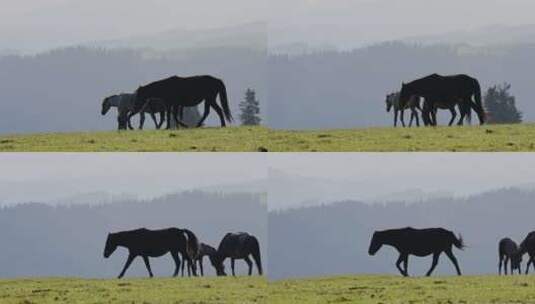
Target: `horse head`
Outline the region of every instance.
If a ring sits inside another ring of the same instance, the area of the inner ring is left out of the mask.
[[[102,105],[101,114],[104,115],[110,110],[111,106],[110,100],[109,100],[112,96],[105,98],[102,103]]]
[[[380,232],[376,231],[373,235],[372,238],[368,252],[371,256],[375,255],[381,247],[382,247],[383,243],[380,236]]]
[[[116,250],[117,246],[115,239],[113,234],[108,234],[104,251],[104,258],[109,258],[113,253]]]
[[[518,251],[513,254],[511,258],[511,262],[513,270],[514,269],[518,269],[521,271],[520,269],[522,260],[522,255],[523,255],[519,249]]]
[[[210,261],[213,267],[215,268],[217,276],[226,276],[225,267],[223,263],[224,259],[219,253],[215,253],[215,254],[209,256]]]

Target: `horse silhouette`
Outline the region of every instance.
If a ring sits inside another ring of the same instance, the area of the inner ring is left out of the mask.
[[[252,276],[252,262],[249,257],[251,254],[256,264],[259,275],[263,274],[261,262],[260,247],[257,238],[247,233],[241,232],[239,233],[227,233],[220,243],[216,254],[210,256],[210,260],[215,269],[218,276],[226,276],[224,264],[226,258],[231,258],[231,265],[232,275],[235,276],[235,259],[244,259],[248,266],[248,275]]]
[[[485,115],[481,100],[481,88],[478,80],[467,75],[457,75],[445,76],[433,74],[405,84],[403,82],[400,94],[400,103],[402,106],[406,104],[412,96],[416,95],[424,98],[425,101],[422,113],[422,117],[427,124],[436,125],[436,119],[432,120],[432,111],[436,108],[435,103],[442,103],[442,105],[449,105],[448,108],[458,105],[461,111],[461,116],[457,124],[462,125],[466,115],[469,115],[471,108],[477,113],[481,125],[485,123]]]
[[[529,272],[529,268],[532,264],[535,270],[535,231],[533,231],[529,233],[521,243],[519,247],[519,249],[517,253],[520,257],[527,253],[529,257],[528,261],[526,265],[526,270],[525,272],[526,276]]]
[[[204,101],[205,108],[203,116],[196,126],[198,127],[202,126],[212,107],[219,116],[222,128],[226,126],[225,120],[230,123],[232,121],[232,117],[228,102],[226,87],[222,80],[208,75],[182,78],[184,77],[174,76],[139,87],[136,92],[137,96],[133,114],[141,111],[146,105],[148,99],[155,98],[163,100],[166,108],[167,120],[167,129],[171,129],[171,115],[175,119],[176,123],[185,126],[185,124],[177,116],[178,111],[182,115],[181,107],[189,107],[196,106]],[[217,97],[219,94],[221,106],[217,105]]]
[[[507,275],[508,262],[511,261],[510,269],[510,273],[513,274],[515,269],[518,269],[518,273],[521,274],[521,268],[522,256],[518,253],[519,249],[517,245],[514,241],[509,238],[502,238],[499,243],[499,259],[498,272],[501,276],[502,261],[504,266],[504,274]]]
[[[398,113],[400,113],[400,120],[403,127],[405,127],[404,116],[404,109],[411,109],[411,115],[409,123],[409,127],[412,126],[413,120],[414,118],[416,121],[416,125],[419,126],[419,121],[417,109],[421,111],[420,104],[420,97],[416,96],[411,97],[407,103],[402,108],[399,101],[399,92],[395,92],[387,95],[385,100],[386,106],[386,111],[389,112],[393,107],[394,117],[394,127],[398,126],[397,125],[398,117]]]
[[[217,250],[213,247],[204,243],[200,243],[199,252],[200,253],[196,256],[198,257],[191,262],[196,263],[198,263],[198,268],[200,271],[200,275],[204,277],[204,266],[203,268],[204,261],[204,257],[206,256],[211,257],[217,254]],[[187,268],[188,266],[188,276],[190,275],[191,265],[188,261]],[[183,263],[182,266],[182,276],[184,276],[184,272],[185,264],[187,263]]]
[[[137,256],[142,256],[150,277],[153,277],[149,261],[149,257],[160,257],[168,253],[170,253],[175,263],[175,270],[173,276],[177,277],[180,267],[180,262],[179,253],[187,260],[192,260],[196,258],[199,250],[198,240],[194,233],[186,229],[171,228],[159,230],[151,230],[144,228],[132,230],[108,234],[104,251],[104,258],[109,258],[118,247],[124,247],[128,249],[129,253],[127,260],[118,278],[122,278],[132,262]],[[196,275],[195,265],[193,265],[193,273]]]
[[[397,268],[403,276],[409,276],[408,271],[408,258],[410,254],[421,257],[433,254],[433,259],[431,267],[426,275],[430,276],[437,264],[440,255],[443,251],[448,256],[454,265],[459,276],[461,273],[457,260],[452,252],[452,245],[462,250],[465,246],[461,237],[457,238],[453,232],[440,228],[416,229],[410,227],[406,228],[380,231],[375,231],[371,241],[368,253],[372,256],[376,254],[383,245],[388,245],[394,247],[399,253],[399,257],[395,264]],[[400,265],[403,261],[404,270]]]
[[[105,115],[112,107],[116,107],[118,112],[117,118],[118,122],[118,129],[120,130],[128,128],[132,130],[133,128],[131,122],[132,113],[134,109],[135,101],[135,94],[121,93],[123,94],[114,95],[107,97],[103,100],[102,105],[101,114]],[[165,106],[160,100],[155,99],[148,101],[148,105],[140,112],[140,120],[139,129],[143,129],[145,118],[145,113],[149,113],[157,129],[159,129],[163,123],[165,111]],[[160,119],[158,123],[155,113],[156,114],[160,113]]]

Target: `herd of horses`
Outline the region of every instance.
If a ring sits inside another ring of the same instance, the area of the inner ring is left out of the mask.
[[[150,114],[158,130],[166,120],[166,129],[171,129],[173,125],[187,127],[182,120],[185,107],[195,107],[204,102],[204,114],[197,124],[197,128],[202,125],[213,108],[220,118],[221,126],[224,127],[233,120],[228,101],[226,86],[222,80],[208,75],[202,76],[184,77],[174,76],[153,82],[138,88],[134,93],[114,95],[105,98],[102,103],[101,115],[105,115],[112,107],[118,108],[118,129],[132,129],[131,118],[135,115],[140,114],[140,129],[142,128],[146,113]],[[219,95],[220,105],[216,102]],[[155,118],[158,113],[161,119]]]
[[[397,127],[398,117],[398,112],[403,127],[405,127],[404,114],[404,110],[411,110],[410,127],[414,119],[419,127],[418,111],[420,111],[423,124],[427,126],[437,126],[437,121],[436,116],[438,109],[444,109],[449,110],[451,114],[451,118],[448,125],[451,126],[454,122],[457,115],[456,106],[461,114],[457,124],[462,125],[465,119],[470,122],[472,109],[478,116],[480,124],[484,124],[486,119],[481,96],[481,88],[477,79],[464,74],[458,75],[443,76],[438,74],[432,74],[425,77],[406,83],[402,83],[401,90],[387,95],[386,100],[386,109],[388,113],[393,108],[394,116],[394,126]]]
[[[221,241],[217,249],[199,241],[196,235],[188,229],[170,228],[158,230],[151,230],[144,228],[134,230],[124,231],[108,234],[104,251],[104,258],[109,258],[118,247],[125,247],[128,251],[128,256],[125,264],[118,278],[122,278],[133,261],[137,257],[142,257],[150,277],[153,277],[149,258],[160,257],[169,253],[175,262],[174,277],[178,276],[180,268],[184,277],[184,268],[187,262],[188,275],[197,276],[197,264],[199,268],[201,277],[205,274],[203,265],[204,257],[208,257],[218,276],[226,276],[224,261],[230,257],[232,274],[235,275],[235,260],[240,259],[245,260],[248,266],[248,274],[252,275],[253,264],[251,256],[255,263],[260,276],[263,272],[261,261],[260,246],[256,237],[244,232],[226,234]]]
[[[457,260],[452,251],[453,247],[463,250],[466,247],[461,236],[457,236],[451,231],[441,228],[415,229],[407,226],[407,228],[376,231],[373,234],[368,251],[369,255],[374,256],[380,249],[384,245],[392,246],[398,251],[399,256],[395,264],[400,273],[404,276],[409,276],[408,271],[408,261],[409,255],[421,257],[433,255],[432,265],[425,275],[430,276],[438,263],[439,257],[443,252],[450,259],[454,266],[458,275],[462,274]],[[508,263],[510,262],[510,273],[516,270],[521,274],[521,264],[523,255],[527,253],[529,257],[526,267],[525,274],[528,274],[530,265],[535,269],[535,231],[531,231],[519,245],[509,238],[504,238],[500,240],[498,247],[499,264],[498,265],[498,272],[501,276],[503,266],[504,272],[507,276]]]

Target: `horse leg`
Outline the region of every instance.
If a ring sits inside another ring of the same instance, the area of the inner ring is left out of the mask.
[[[446,254],[454,265],[456,269],[458,275],[461,276],[461,271],[456,258],[453,254],[451,250],[451,248],[445,251]]]
[[[511,262],[510,265],[510,274],[513,275],[514,275],[513,262],[511,258],[510,261]]]
[[[247,255],[244,259],[248,266],[248,275],[251,276],[252,274],[252,262],[248,256]]]
[[[403,276],[408,276],[408,274],[402,269],[400,265],[405,259],[406,255],[400,253],[400,254],[397,261],[396,262],[396,266],[397,268]]]
[[[400,118],[402,125],[402,127],[405,127],[404,116],[404,109],[400,110]]]
[[[169,130],[171,129],[171,115],[172,107],[170,106],[166,106],[166,121],[167,119],[166,129]]]
[[[172,257],[175,263],[175,270],[173,274],[173,277],[179,276],[178,275],[180,268],[180,259],[178,253],[179,252],[171,252]]]
[[[203,260],[204,258],[205,257],[201,256],[198,261],[199,265],[200,273],[201,276],[204,276],[203,264]]]
[[[120,280],[123,277],[127,269],[128,269],[135,257],[134,255],[129,254],[129,255],[125,264],[123,268],[123,269],[118,277]]]
[[[164,122],[165,116],[165,111],[161,111],[160,113],[159,111],[160,116],[160,120],[158,124],[157,125],[157,129],[160,129]]]
[[[158,124],[156,116],[153,112],[150,112],[151,117],[157,129],[158,125]]]
[[[394,127],[397,127],[398,113],[398,111],[396,110],[394,110]]]
[[[433,254],[433,258],[431,267],[426,274],[426,276],[430,276],[434,270],[437,264],[438,264],[438,260],[440,255],[440,251],[439,253],[435,253]]]
[[[140,119],[139,130],[142,130],[144,125],[145,118],[145,114],[144,112],[140,112]]]
[[[508,274],[507,270],[509,261],[509,259],[506,255],[504,263],[504,274],[506,275]]]
[[[220,106],[215,102],[215,98],[214,97],[213,102],[210,103],[211,105],[217,113],[220,119],[221,125],[221,127],[226,127],[226,125],[224,115],[222,110]]]
[[[416,107],[413,107],[412,110],[412,114],[414,117],[416,121],[416,126],[419,127],[420,125],[418,114],[418,110],[417,112]]]
[[[231,265],[232,275],[235,276],[235,259],[233,258],[231,258]]]
[[[500,276],[501,274],[502,263],[503,257],[500,253],[499,257],[498,272]]]
[[[460,100],[459,104],[459,108],[460,116],[459,120],[457,124],[458,126],[462,126],[467,112],[466,108],[463,103],[465,101],[461,100]]]
[[[449,122],[448,126],[451,126],[453,123],[455,119],[457,114],[455,108],[456,107],[450,107],[449,109],[451,114],[451,118]]]
[[[405,257],[404,262],[403,260],[404,270],[407,277],[409,276],[408,271],[408,260],[409,256],[408,253]]]
[[[210,110],[210,105],[206,100],[205,103],[205,107],[203,116],[199,122],[198,121],[197,128],[203,125],[203,124],[205,120],[209,114]]]
[[[531,256],[528,260],[527,264],[526,265],[526,269],[525,274],[526,276],[529,272],[529,268],[531,263]]]
[[[150,264],[148,256],[143,256],[143,259],[146,267],[149,273],[149,275],[152,279],[153,276],[153,273],[152,273]]]

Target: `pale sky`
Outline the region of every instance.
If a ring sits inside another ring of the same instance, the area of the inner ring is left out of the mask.
[[[535,1],[529,0],[319,0],[159,0],[0,0],[0,49],[31,50],[83,43],[88,41],[121,38],[143,34],[150,34],[172,29],[184,29],[217,28],[267,20],[270,24],[270,41],[275,44],[293,42],[322,42],[342,45],[355,45],[402,38],[409,36],[442,33],[451,31],[471,29],[494,25],[518,25],[534,23]]]
[[[0,155],[0,205],[29,202],[29,201],[46,203],[74,196],[100,192],[119,195],[126,194],[142,198],[150,198],[178,192],[216,186],[230,185],[238,189],[239,185],[267,179],[267,172],[265,166],[264,154],[242,153],[201,153],[197,154],[179,153],[7,153]],[[247,187],[242,190],[247,193]]]
[[[22,49],[46,48],[52,46],[77,44],[90,41],[111,39],[128,37],[143,34],[150,34],[173,29],[201,29],[227,27],[251,22],[266,21],[266,0],[198,0],[192,1],[184,0],[67,0],[0,0],[0,48]]]
[[[534,24],[535,1],[531,0],[375,0],[270,0],[270,25],[272,29],[270,37],[270,44],[282,44],[302,38],[302,42],[318,43],[322,41],[339,46],[363,44],[423,35],[436,34],[454,31],[475,29],[492,25],[515,25]]]
[[[535,154],[531,153],[336,153],[332,154],[322,153],[298,153],[282,154],[270,154],[269,165],[271,169],[285,175],[283,182],[270,178],[268,189],[268,206],[272,209],[282,209],[299,206],[310,201],[317,203],[329,203],[342,200],[360,200],[372,203],[377,199],[386,198],[393,199],[399,194],[400,201],[416,190],[425,193],[439,193],[463,197],[488,191],[510,187],[518,187],[535,191]]]

